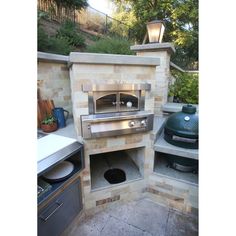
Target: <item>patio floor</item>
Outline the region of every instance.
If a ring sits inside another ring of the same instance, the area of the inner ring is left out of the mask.
[[[198,235],[198,219],[195,217],[186,215],[155,203],[148,199],[143,199],[123,204],[122,203],[118,203],[112,206],[107,209],[92,216],[83,217],[78,222],[74,221],[70,227],[64,232],[63,236],[136,236],[193,236]]]

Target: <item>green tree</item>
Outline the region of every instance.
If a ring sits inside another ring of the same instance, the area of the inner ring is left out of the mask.
[[[131,8],[135,15],[136,19],[133,25],[135,39],[140,43],[143,41],[144,36],[146,32],[146,23],[155,19],[165,20],[166,24],[166,29],[163,41],[170,42],[174,42],[176,47],[176,53],[173,58],[173,61],[177,64],[187,69],[196,67],[198,60],[198,0],[113,0],[117,5],[119,10],[121,9],[128,14]]]
[[[75,9],[79,10],[88,6],[88,4],[87,0],[54,0],[57,5],[59,8],[62,7]]]
[[[199,92],[198,87],[198,73],[194,74],[194,73],[181,72],[177,71],[172,71],[172,74],[175,78],[175,83],[169,86],[169,96],[173,96],[174,98],[174,100],[176,100],[180,102],[194,104],[198,104],[198,96]]]
[[[119,35],[128,36],[131,38],[135,39],[135,37],[133,37],[132,30],[133,29],[136,22],[136,17],[134,12],[130,6],[128,5],[121,4],[117,4],[117,7],[114,13],[113,14],[113,18],[119,21],[112,21],[111,31],[118,32]],[[121,21],[125,25],[120,24]]]

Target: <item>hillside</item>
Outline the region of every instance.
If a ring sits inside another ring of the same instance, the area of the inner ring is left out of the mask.
[[[54,20],[51,20],[42,18],[41,20],[40,18],[40,27],[42,27],[46,34],[51,37],[51,36],[55,36],[60,28],[61,24]],[[102,37],[102,35],[95,32],[84,29],[77,27],[78,29],[78,34],[80,34],[85,40],[85,44],[86,46],[94,44],[98,38]],[[78,47],[77,46],[76,51],[84,51],[84,47]]]

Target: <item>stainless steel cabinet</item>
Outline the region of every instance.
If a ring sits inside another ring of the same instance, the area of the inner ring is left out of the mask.
[[[81,183],[80,178],[71,184],[60,194],[56,197],[51,200],[45,207],[38,212],[38,236],[56,236],[61,234],[73,219],[82,209],[81,187]]]

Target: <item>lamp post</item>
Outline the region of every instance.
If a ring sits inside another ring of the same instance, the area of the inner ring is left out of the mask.
[[[149,40],[150,43],[161,43],[162,41],[163,36],[164,34],[165,28],[164,21],[159,20],[155,20],[147,23],[147,28]]]

